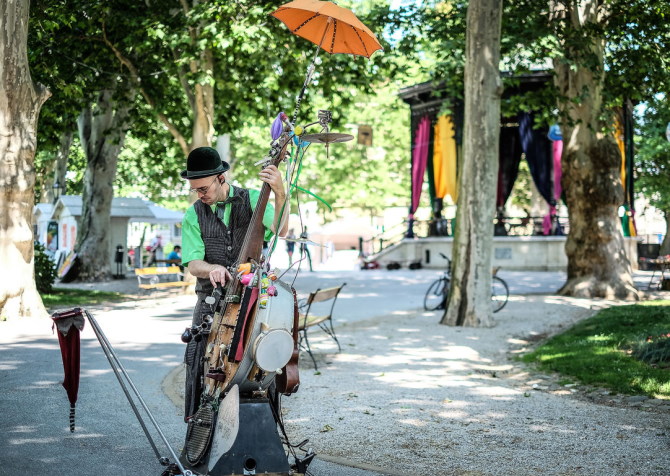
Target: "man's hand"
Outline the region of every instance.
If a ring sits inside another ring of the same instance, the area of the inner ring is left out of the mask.
[[[228,270],[224,266],[216,265],[209,273],[209,277],[210,281],[215,288],[216,288],[219,282],[222,287],[232,279],[232,277]]]
[[[286,195],[283,186],[283,181],[280,173],[278,169],[275,165],[269,165],[260,171],[259,176],[262,181],[269,184],[276,197],[280,197],[282,198]]]

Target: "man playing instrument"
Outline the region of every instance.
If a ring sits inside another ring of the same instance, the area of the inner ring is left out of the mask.
[[[210,295],[215,287],[226,285],[232,278],[228,268],[234,264],[239,254],[254,210],[260,194],[258,190],[240,188],[228,183],[224,174],[229,168],[229,164],[221,159],[217,151],[210,147],[200,147],[191,151],[187,159],[187,169],[181,172],[181,177],[189,181],[192,192],[198,194],[198,200],[186,211],[182,224],[182,262],[197,279],[196,289],[197,301],[194,311],[192,325],[199,326],[204,315],[210,312],[209,306],[204,303],[205,298]],[[286,193],[280,173],[276,166],[270,165],[260,171],[259,178],[269,185],[274,194],[274,207],[268,202],[263,218],[265,229],[264,239],[268,240],[279,230],[279,236],[286,236],[288,224],[288,212],[282,213],[286,198]],[[197,411],[203,384],[203,356],[207,339],[193,339],[187,345],[185,356],[186,371],[185,394],[185,420]]]

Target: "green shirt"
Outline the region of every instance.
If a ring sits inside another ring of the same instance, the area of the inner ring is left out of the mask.
[[[182,223],[182,264],[187,265],[190,261],[197,260],[204,260],[205,254],[205,247],[202,239],[201,232],[194,206],[191,206],[185,213]],[[263,223],[265,227],[264,241],[269,241],[273,235],[271,228],[274,221],[274,208],[272,204],[268,203],[263,218]],[[259,198],[260,191],[249,188],[249,196],[252,210],[255,208]],[[223,222],[227,227],[230,222],[231,209],[232,205],[229,203],[224,206],[224,213]],[[213,212],[216,213],[216,204],[211,206]],[[233,196],[233,188],[230,186],[230,196]]]

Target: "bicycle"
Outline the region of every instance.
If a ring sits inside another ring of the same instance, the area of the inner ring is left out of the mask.
[[[450,267],[451,269],[451,261],[444,253],[439,254],[447,261],[448,265],[446,271],[435,281],[429,287],[424,297],[424,310],[429,311],[445,309],[451,280]],[[496,313],[506,306],[509,296],[509,289],[507,283],[501,278],[497,276],[498,267],[493,272],[492,280],[491,299],[493,313]]]

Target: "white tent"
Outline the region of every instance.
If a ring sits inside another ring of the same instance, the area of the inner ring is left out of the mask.
[[[154,203],[140,198],[113,197],[110,216],[111,220],[109,253],[112,269],[114,269],[116,248],[120,245],[125,251],[129,246],[136,246],[140,244],[132,241],[133,228],[142,229],[147,226],[154,228],[153,233],[163,233],[164,242],[181,242],[181,224],[183,213],[172,211],[159,206]],[[51,250],[60,254],[66,254],[74,249],[83,205],[81,196],[72,196],[66,195],[60,197],[55,205],[45,204],[37,204],[34,209],[34,217],[35,239],[46,245],[49,244]]]

